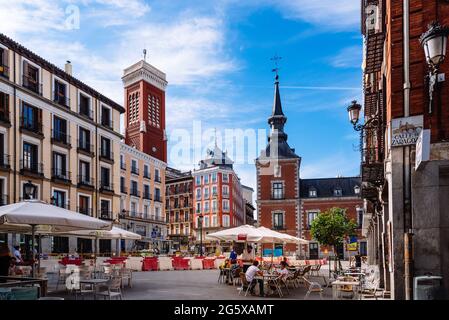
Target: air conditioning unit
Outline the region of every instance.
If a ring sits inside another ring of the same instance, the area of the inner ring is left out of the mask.
[[[440,276],[425,275],[427,276],[420,276],[414,277],[414,300],[436,300],[443,299],[443,283],[442,285],[443,278]]]

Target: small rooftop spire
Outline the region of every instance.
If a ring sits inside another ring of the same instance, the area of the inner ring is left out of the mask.
[[[146,59],[147,51],[144,47],[143,52],[144,60],[146,63]]]

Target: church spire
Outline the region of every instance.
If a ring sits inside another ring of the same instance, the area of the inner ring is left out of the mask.
[[[275,85],[274,99],[271,117],[267,120],[270,125],[273,132],[276,128],[276,130],[283,133],[284,127],[285,122],[286,123],[287,119],[283,113],[279,88],[279,76],[280,75],[276,74],[275,81],[274,85]]]

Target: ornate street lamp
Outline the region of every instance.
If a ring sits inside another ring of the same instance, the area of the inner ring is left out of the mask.
[[[36,188],[36,186],[29,180],[28,182],[24,184],[24,189],[25,195],[27,199],[33,199]]]
[[[200,257],[203,256],[202,243],[202,228],[203,220],[203,216],[204,215],[200,214],[198,216],[198,221],[200,232],[200,247],[199,254],[200,252]]]
[[[348,113],[350,122],[355,126],[359,122],[360,112],[362,108],[363,107],[354,100],[350,106],[349,105],[347,109]]]
[[[438,73],[438,69],[445,59],[446,58],[447,44],[447,38],[449,34],[449,28],[445,26],[441,26],[438,22],[434,22],[428,25],[428,29],[425,33],[421,35],[420,40],[422,46],[423,46],[426,59],[427,63],[429,67],[429,94],[430,100],[429,109],[429,113],[432,113],[432,109],[433,93],[438,81],[437,77]]]
[[[428,29],[425,33],[421,35],[420,40],[425,52],[426,60],[431,69],[436,73],[441,63],[445,60],[446,56],[447,44],[447,38],[449,34],[449,28],[445,26],[441,26],[438,22],[433,22],[428,25]]]

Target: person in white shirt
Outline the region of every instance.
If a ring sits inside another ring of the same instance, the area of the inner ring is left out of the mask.
[[[16,264],[18,264],[23,263],[23,259],[20,252],[20,247],[18,246],[14,246],[14,250],[13,253],[14,257],[16,260]]]
[[[248,245],[246,249],[243,251],[242,256],[243,268],[243,272],[246,272],[249,267],[250,266],[251,266],[255,258],[254,251],[252,247],[253,246]]]
[[[258,284],[259,282],[259,293],[261,297],[264,296],[264,283],[262,279],[254,279],[256,275],[263,275],[263,273],[258,267],[259,263],[256,259],[253,263],[247,270],[245,274],[246,280],[248,281],[250,288],[250,293],[254,295],[254,288],[257,282]]]

